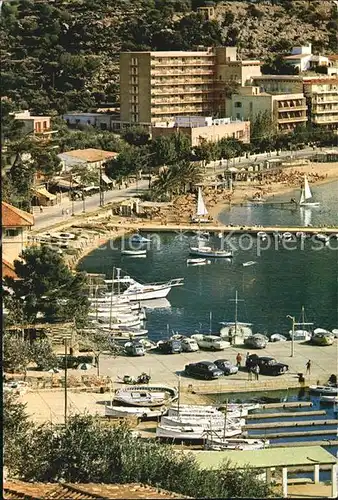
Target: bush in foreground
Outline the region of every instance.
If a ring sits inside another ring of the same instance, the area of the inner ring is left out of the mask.
[[[134,436],[124,424],[117,427],[104,427],[96,418],[86,415],[70,416],[67,427],[56,427],[50,424],[38,427],[33,426],[28,429],[25,436],[20,436],[20,453],[12,457],[12,463],[6,463],[11,473],[25,480],[36,481],[98,482],[105,483],[129,483],[140,482],[196,498],[267,497],[270,492],[267,486],[256,478],[255,474],[250,470],[234,471],[225,463],[221,471],[201,471],[192,455],[176,451],[170,446],[143,440]]]

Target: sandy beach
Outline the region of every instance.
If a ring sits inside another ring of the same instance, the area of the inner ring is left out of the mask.
[[[258,191],[265,198],[287,194],[300,189],[300,184],[295,182],[291,177],[295,177],[295,180],[307,173],[311,182],[311,186],[324,184],[338,180],[338,162],[332,162],[330,163],[311,163],[305,166],[287,169],[286,176],[292,179],[281,182],[277,182],[273,179],[268,179],[262,182],[256,182],[251,184],[245,183],[237,183],[234,188],[230,204],[229,199],[221,199],[212,206],[208,205],[208,209],[209,213],[216,221],[222,211],[234,205],[240,204],[253,197]]]

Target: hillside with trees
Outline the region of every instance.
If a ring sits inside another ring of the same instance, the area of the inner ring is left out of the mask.
[[[336,52],[337,10],[331,1],[275,0],[257,2],[241,1],[214,2],[216,7],[214,19],[206,20],[197,11],[197,7],[205,4],[200,0],[56,0],[52,3],[47,0],[12,0],[4,2],[2,6],[0,44],[0,56],[2,83],[2,96],[10,99],[16,108],[28,108],[37,113],[62,113],[73,110],[86,110],[103,102],[118,103],[118,64],[120,51],[137,50],[189,50],[198,45],[206,46],[224,44],[238,47],[242,57],[259,57],[265,62],[269,71],[274,68],[276,57],[288,52],[293,45],[312,41],[314,52]]]

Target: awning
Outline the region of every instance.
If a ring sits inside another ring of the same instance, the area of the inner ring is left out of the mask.
[[[106,183],[107,184],[112,184],[113,182],[107,175],[103,173],[101,176],[102,181]]]
[[[40,195],[52,201],[56,199],[56,195],[49,193],[45,187],[38,187],[40,188],[35,188],[33,191],[39,195]]]
[[[69,181],[64,179],[60,179],[55,183],[57,186],[69,189],[78,187],[79,185],[74,179],[73,182],[71,182]]]

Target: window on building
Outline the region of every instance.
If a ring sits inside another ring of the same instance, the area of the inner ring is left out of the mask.
[[[14,228],[12,229],[5,229],[5,237],[14,237],[18,236],[20,231],[19,230],[19,229]]]
[[[238,101],[236,101],[235,104],[235,108],[241,108],[242,107],[242,103]]]

